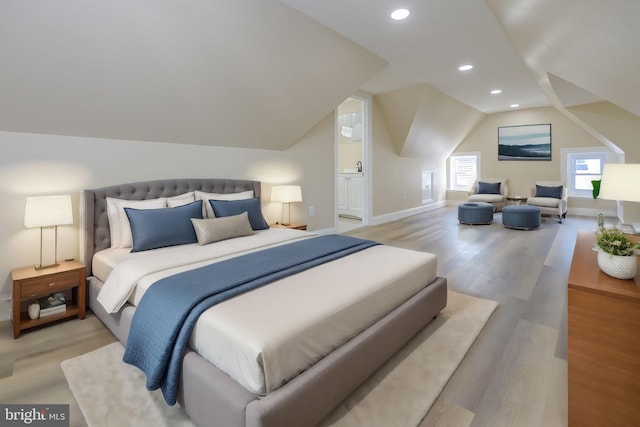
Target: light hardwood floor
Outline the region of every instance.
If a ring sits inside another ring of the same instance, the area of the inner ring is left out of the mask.
[[[438,257],[438,275],[447,277],[449,289],[497,301],[500,305],[419,427],[444,426],[488,426],[547,427],[567,425],[567,393],[566,286],[577,229],[596,230],[596,219],[570,216],[562,224],[545,217],[539,230],[527,231],[505,229],[501,224],[501,214],[497,213],[493,224],[476,226],[458,225],[456,208],[448,207],[377,226],[360,228],[346,233],[354,236],[373,239],[389,245],[436,253]],[[86,425],[59,367],[61,361],[103,346],[116,340],[90,312],[85,321],[71,320],[24,334],[13,341],[10,322],[0,322],[0,403],[71,403],[71,426]]]

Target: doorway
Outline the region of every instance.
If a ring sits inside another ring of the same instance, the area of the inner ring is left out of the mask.
[[[367,143],[370,133],[368,123],[368,99],[352,95],[339,105],[336,111],[336,127],[335,132],[336,138],[336,192],[337,196],[336,213],[338,232],[343,232],[360,227],[368,222],[368,199],[370,167],[367,158]]]

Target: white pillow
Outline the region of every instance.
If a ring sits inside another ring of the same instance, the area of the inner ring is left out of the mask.
[[[251,199],[255,196],[253,190],[235,193],[209,193],[196,190],[195,192],[195,200],[203,200],[203,218],[215,218],[215,215],[211,206],[208,200],[240,200]]]
[[[167,202],[166,198],[162,198],[146,200],[128,200],[107,197],[107,212],[110,228],[111,248],[125,248],[132,247],[132,241],[131,232],[129,220],[123,208],[128,207],[139,209],[148,209],[163,208],[167,207]]]
[[[191,203],[195,201],[195,196],[194,191],[167,198],[167,207],[176,207],[185,205]]]

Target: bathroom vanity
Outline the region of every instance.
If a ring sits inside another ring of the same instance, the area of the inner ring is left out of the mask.
[[[338,173],[338,212],[339,216],[351,218],[361,219],[363,210],[363,173],[360,172]]]

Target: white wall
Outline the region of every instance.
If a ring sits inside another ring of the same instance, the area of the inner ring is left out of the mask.
[[[551,106],[487,115],[460,145],[456,148],[455,152],[481,152],[481,169],[479,173],[481,177],[506,177],[509,181],[509,193],[528,195],[537,180],[553,180],[564,181],[561,170],[561,150],[566,148],[593,147],[600,149],[607,149],[604,145]],[[552,137],[552,161],[499,161],[497,150],[497,128],[503,126],[534,124],[551,123]],[[587,208],[613,210],[613,205],[599,200],[569,198],[569,208]],[[460,196],[450,192],[449,198],[453,200],[459,200]]]
[[[640,163],[640,145],[637,140],[640,133],[640,117],[639,117],[608,102],[599,102],[568,108],[570,113],[602,135],[605,139],[624,152],[624,162],[629,163]],[[631,223],[640,228],[640,203],[634,202],[623,202],[624,209],[618,212],[619,218],[626,223]]]
[[[0,132],[0,146],[4,147],[0,161],[0,195],[4,205],[0,212],[0,244],[3,254],[0,258],[0,297],[4,300],[0,305],[0,319],[8,318],[12,268],[37,264],[39,257],[39,229],[25,229],[23,222],[26,196],[71,193],[74,207],[74,225],[59,227],[58,259],[79,258],[79,200],[81,190],[128,182],[169,178],[229,178],[262,180],[263,208],[268,222],[279,220],[280,204],[269,203],[271,185],[284,183],[301,184],[304,202],[292,205],[292,216],[299,222],[308,223],[311,230],[333,227],[333,115],[328,115],[288,150],[281,151],[143,142],[5,132]],[[315,206],[315,217],[309,218],[306,214],[309,206]]]
[[[434,155],[422,158],[404,157],[398,155],[396,145],[393,141],[383,116],[381,111],[378,107],[378,103],[374,99],[373,106],[373,179],[372,203],[374,223],[378,223],[375,217],[390,218],[389,214],[401,212],[416,213],[423,208],[422,203],[422,170],[430,170],[434,172],[433,189],[433,201],[441,201],[445,199],[446,181],[445,177],[446,169],[445,157]],[[429,144],[428,140],[423,144]]]

